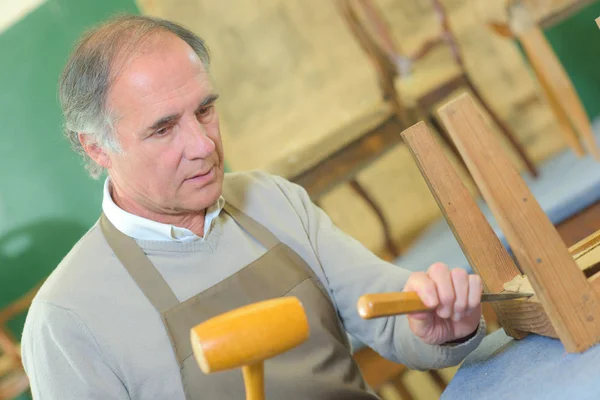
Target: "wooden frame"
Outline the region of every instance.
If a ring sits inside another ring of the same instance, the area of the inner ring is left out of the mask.
[[[449,19],[445,9],[440,0],[429,0],[440,23],[440,33],[427,41],[413,54],[404,54],[398,50],[383,16],[372,0],[337,0],[345,20],[359,44],[375,68],[384,95],[396,102],[402,101],[403,106],[408,105],[410,109],[409,115],[416,116],[411,122],[416,122],[417,118],[426,118],[439,132],[442,139],[446,140],[447,133],[437,123],[434,110],[435,105],[444,100],[458,88],[468,88],[485,109],[531,175],[535,177],[538,173],[534,163],[511,129],[493,109],[469,76],[456,38],[451,28]],[[457,71],[429,90],[419,95],[407,103],[398,84],[402,81],[405,74],[399,64],[411,65],[423,59],[438,46],[445,46],[449,48]],[[451,150],[456,152],[451,142],[447,140]],[[458,154],[458,160],[462,162]]]
[[[486,290],[495,292],[505,290],[505,285],[524,274],[536,295],[532,299],[500,302],[494,306],[500,321],[508,334],[516,338],[522,338],[529,332],[558,337],[569,352],[580,352],[600,341],[600,281],[595,274],[588,278],[575,261],[595,249],[600,249],[595,239],[574,246],[570,252],[497,141],[469,95],[463,95],[439,109],[440,117],[464,160],[472,176],[504,233],[518,263],[518,267],[504,248],[443,154],[440,147],[431,137],[426,126],[421,122],[402,133],[403,137],[472,267],[483,279]]]

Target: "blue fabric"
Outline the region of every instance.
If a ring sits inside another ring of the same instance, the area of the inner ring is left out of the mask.
[[[442,395],[441,400],[496,399],[526,400],[533,399],[561,400],[570,399],[585,400],[600,399],[600,379],[598,379],[598,367],[600,363],[600,345],[595,346],[581,354],[568,354],[559,340],[535,335],[530,335],[524,339],[518,341],[506,336],[502,329],[486,337],[480,346],[464,362]]]

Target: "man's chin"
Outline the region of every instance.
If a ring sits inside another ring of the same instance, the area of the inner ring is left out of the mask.
[[[217,202],[220,197],[222,193],[222,181],[218,181],[210,184],[203,188],[199,193],[195,194],[197,197],[191,201],[189,205],[191,209],[198,211],[208,208]]]

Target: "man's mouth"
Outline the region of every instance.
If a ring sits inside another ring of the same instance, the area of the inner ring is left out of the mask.
[[[209,169],[204,171],[202,171],[186,179],[186,181],[202,181],[211,179],[213,174],[214,174],[215,167],[214,166]]]

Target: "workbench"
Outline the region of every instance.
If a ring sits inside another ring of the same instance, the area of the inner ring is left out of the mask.
[[[560,400],[568,399],[589,400],[600,398],[600,381],[596,370],[600,364],[600,345],[595,346],[580,354],[568,354],[559,340],[531,334],[523,340],[516,340],[506,335],[502,328],[486,337],[478,348],[468,356],[441,396],[442,400],[498,399],[525,400],[535,399]]]

